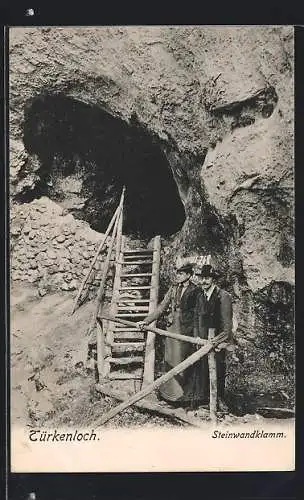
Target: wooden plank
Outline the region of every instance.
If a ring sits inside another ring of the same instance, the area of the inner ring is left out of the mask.
[[[147,264],[152,265],[153,263],[153,261],[151,260],[144,260],[131,261],[133,262],[129,261],[122,260],[121,263],[122,264],[127,266],[136,265]]]
[[[120,290],[120,291],[125,290],[143,290],[143,289],[147,290],[151,288],[150,286],[129,286],[125,287],[121,287]]]
[[[120,276],[124,278],[129,277],[151,277],[152,275],[152,273],[125,273]]]
[[[111,347],[112,347],[112,351],[116,353],[123,352],[127,352],[125,353],[132,352],[139,352],[144,351],[145,346],[145,342],[122,342],[118,343],[116,342],[112,342]]]
[[[122,306],[118,306],[118,312],[129,311],[143,311],[147,312],[149,311],[149,307],[147,306]]]
[[[133,317],[131,318],[136,317],[144,317],[148,315],[145,313],[140,312],[138,313],[133,312],[135,313],[123,313],[121,314],[117,313],[116,316],[118,318]]]
[[[227,335],[223,333],[214,338],[213,342],[208,341],[206,345],[200,348],[180,363],[166,373],[150,384],[146,385],[142,390],[138,392],[128,399],[109,411],[107,414],[103,415],[100,421],[101,426],[122,411],[131,406],[138,401],[142,399],[156,389],[173,378],[175,376],[182,372],[187,368],[191,366],[207,354],[217,345],[227,339]]]
[[[118,216],[115,221],[114,227],[109,246],[106,260],[104,264],[102,277],[96,300],[96,306],[92,316],[91,322],[89,326],[89,335],[96,324],[96,320],[98,316],[101,305],[103,300],[104,290],[109,268],[110,260],[114,245],[119,220]]]
[[[142,260],[146,261],[149,260],[153,260],[153,254],[140,254],[129,256],[124,253],[123,258],[126,261],[131,263],[132,262],[138,260]]]
[[[165,403],[146,399],[146,400],[137,402],[133,405],[141,409],[147,410],[152,413],[167,417],[174,420],[185,423],[192,426],[201,428],[205,427],[205,423],[198,419],[189,415],[187,415],[186,411],[181,408],[173,409],[166,405]],[[114,389],[105,387],[100,384],[96,384],[96,390],[101,393],[105,395],[113,398],[119,401],[124,401],[125,395],[122,391],[114,390]]]
[[[217,423],[217,380],[216,363],[215,352],[211,350],[208,355],[209,374],[210,394],[210,418],[212,422]],[[208,340],[211,341],[215,338],[215,328],[209,328],[208,335]]]
[[[119,288],[121,284],[120,276],[122,267],[119,261],[119,258],[117,258],[116,264],[114,281],[113,286],[112,302],[111,303],[110,310],[113,315],[116,315],[118,308],[117,303],[117,299],[119,295]],[[107,342],[111,345],[114,339],[114,335],[113,331],[115,327],[115,323],[111,322],[107,337]],[[118,257],[122,256],[125,242],[123,235],[121,235],[120,240],[119,253]],[[106,375],[107,377],[111,369],[111,366],[109,362],[109,368]],[[120,222],[122,224],[122,218]],[[122,231],[122,226],[121,229]],[[116,256],[117,257],[117,253]]]
[[[131,262],[132,261],[135,259],[145,259],[143,260],[151,259],[152,261],[153,256],[153,252],[149,252],[151,253],[139,253],[132,255],[128,255],[125,253],[124,252],[123,258]]]
[[[116,250],[115,254],[116,264],[119,260],[119,258],[121,254],[122,238],[123,217],[123,216],[123,204],[120,212],[117,233]],[[123,196],[124,194],[124,189],[123,191]]]
[[[295,417],[295,410],[293,409],[288,408],[264,407],[260,407],[255,409],[255,412],[260,414],[266,418],[268,417],[271,418],[291,418]]]
[[[127,380],[129,379],[142,380],[142,369],[140,369],[133,372],[128,373],[124,372],[110,372],[108,378],[114,380]]]
[[[135,249],[133,250],[129,249],[125,249],[124,253],[125,255],[140,254],[152,254],[153,252],[153,250],[147,249]]]
[[[138,302],[145,303],[150,303],[150,299],[132,298],[120,298],[118,299],[117,300],[117,304],[122,303],[126,304],[127,303],[131,302],[134,303]]]
[[[183,341],[202,346],[207,344],[208,340],[197,337],[193,337],[181,334],[166,331],[159,328],[153,327],[150,325],[146,325],[148,326],[143,326],[143,330],[148,331],[150,330],[155,333],[161,336],[169,337],[174,339]],[[133,322],[119,318],[110,316],[108,314],[102,313],[102,316],[97,320],[101,322],[101,318],[107,319],[114,322],[128,326],[133,327],[135,331],[137,322]]]
[[[142,333],[138,332],[131,331],[127,332],[121,332],[113,331],[114,340],[125,340],[127,341],[128,339],[132,340],[136,339],[140,340],[144,340],[144,336]]]
[[[104,338],[104,334],[102,326],[100,322],[97,322],[97,335],[96,339],[97,345],[97,364],[98,376],[99,382],[103,376],[104,370],[105,347]]]
[[[108,359],[109,363],[119,365],[137,364],[143,362],[143,357],[141,356],[132,356],[134,357],[129,356],[131,357],[126,357],[116,358],[112,357]]]
[[[139,341],[135,341],[119,342],[113,341],[111,345],[112,345],[113,348],[126,348],[142,350],[143,346],[144,348],[145,342],[142,340],[144,339],[139,339]]]
[[[142,332],[139,330],[135,328],[119,328],[115,327],[113,330],[114,334],[116,332],[134,332],[144,335],[144,332]]]

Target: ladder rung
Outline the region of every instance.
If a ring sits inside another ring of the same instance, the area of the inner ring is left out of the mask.
[[[136,346],[145,346],[146,343],[144,339],[140,338],[142,339],[134,339],[135,341],[130,340],[122,342],[117,342],[115,341],[120,339],[112,339],[112,340],[111,344],[107,344],[113,347],[118,346]]]
[[[138,363],[142,363],[143,361],[143,357],[141,356],[129,356],[131,357],[113,358],[111,357],[107,359],[107,361],[113,364],[120,365],[124,365]]]
[[[133,327],[134,328],[129,327],[129,328],[126,327],[122,328],[118,328],[116,327],[113,331],[114,333],[119,332],[130,332],[145,333],[138,330]]]
[[[142,380],[142,370],[137,370],[135,371],[130,373],[120,372],[116,372],[109,373],[109,379],[114,379],[118,380],[127,379],[131,379]]]
[[[128,286],[126,287],[122,287],[118,290],[120,291],[125,290],[134,290],[147,289],[151,289],[151,286]]]
[[[144,317],[146,316],[146,313],[139,313],[133,312],[135,313],[128,313],[116,314],[117,319],[118,318],[123,317],[121,318],[126,317],[135,317],[139,316]]]
[[[125,256],[123,259],[124,262],[128,263],[133,264],[133,262],[140,261],[149,262],[153,262],[153,257],[141,255],[137,255],[139,256],[135,256],[129,259],[128,256]]]
[[[121,278],[130,277],[145,277],[152,276],[152,273],[124,273],[126,274],[121,274]]]
[[[153,253],[153,250],[147,249],[138,249],[136,250],[124,250],[124,254],[138,254],[142,253],[144,254],[151,253],[149,254]]]
[[[128,261],[124,260],[120,262],[120,263],[124,265],[136,265],[147,264],[151,265],[153,264],[153,260],[148,260],[142,261],[144,260],[132,261]]]
[[[118,312],[125,311],[147,311],[149,310],[149,306],[127,306],[121,307],[123,306],[118,306]]]
[[[142,341],[144,338],[144,333],[139,331],[119,332],[117,331],[112,333],[114,333],[114,339],[116,340],[120,340],[127,341],[127,339],[136,340]]]
[[[150,299],[132,298],[125,298],[125,299],[122,297],[116,300],[116,304],[119,304],[120,302],[125,304],[126,303],[132,302],[133,303],[138,302],[142,302],[149,303],[150,301]]]
[[[126,352],[143,351],[145,347],[145,342],[140,341],[142,342],[119,342],[121,343],[113,342],[111,344],[112,350],[115,351]]]

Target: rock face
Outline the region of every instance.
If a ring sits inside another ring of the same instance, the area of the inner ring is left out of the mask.
[[[158,232],[166,237],[162,270],[163,284],[169,278],[174,256],[192,253],[211,253],[222,272],[222,282],[234,297],[236,336],[246,338],[244,364],[230,367],[231,385],[243,378],[243,391],[249,390],[244,380],[248,374],[257,392],[265,390],[265,383],[254,381],[252,360],[259,359],[265,378],[272,374],[275,388],[290,386],[292,360],[294,259],[293,202],[293,27],[247,27],[122,27],[88,28],[13,28],[10,33],[10,163],[12,214],[25,210],[26,203],[44,196],[50,198],[77,218],[88,221],[93,229],[104,230],[95,220],[108,220],[116,205],[122,184],[126,184],[130,196],[127,208],[126,225],[130,233],[149,238]],[[21,235],[26,243],[26,270],[31,280],[37,279],[41,272],[33,241],[41,227],[35,228],[32,223]],[[68,248],[59,234],[48,246],[47,262],[57,261],[57,251]],[[25,262],[13,253],[13,279],[19,276]],[[57,285],[69,290],[79,277],[72,273]],[[176,213],[174,224],[155,224],[155,220],[173,220]],[[13,223],[12,230],[18,232],[18,224]],[[69,264],[63,272],[70,274]],[[277,332],[278,321],[282,328]]]

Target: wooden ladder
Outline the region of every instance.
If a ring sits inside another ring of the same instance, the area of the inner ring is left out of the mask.
[[[154,236],[153,250],[145,249],[125,249],[125,237],[121,235],[118,239],[120,243],[116,249],[116,267],[113,288],[113,293],[109,311],[112,316],[137,322],[143,319],[156,308],[158,301],[159,271],[160,265],[160,251],[161,247],[160,236]],[[115,322],[104,322],[103,330],[105,335],[103,369],[102,378],[107,378],[119,380],[126,379],[140,380],[144,386],[154,381],[155,345],[155,334],[151,332],[142,332],[133,328],[123,327]]]

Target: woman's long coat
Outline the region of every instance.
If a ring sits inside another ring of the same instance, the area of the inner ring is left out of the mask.
[[[146,318],[146,322],[150,323],[156,320],[169,309],[171,326],[167,330],[176,333],[194,336],[194,311],[199,290],[191,281],[180,298],[179,292],[181,285],[172,285],[169,289],[163,300],[155,310]],[[164,344],[164,364],[163,366],[165,373],[184,360],[192,351],[192,345],[187,342],[183,342],[167,337],[166,336]],[[177,403],[179,404],[184,402],[184,387],[187,383],[187,378],[184,372],[171,379],[160,387],[159,394],[162,398],[171,403]]]

